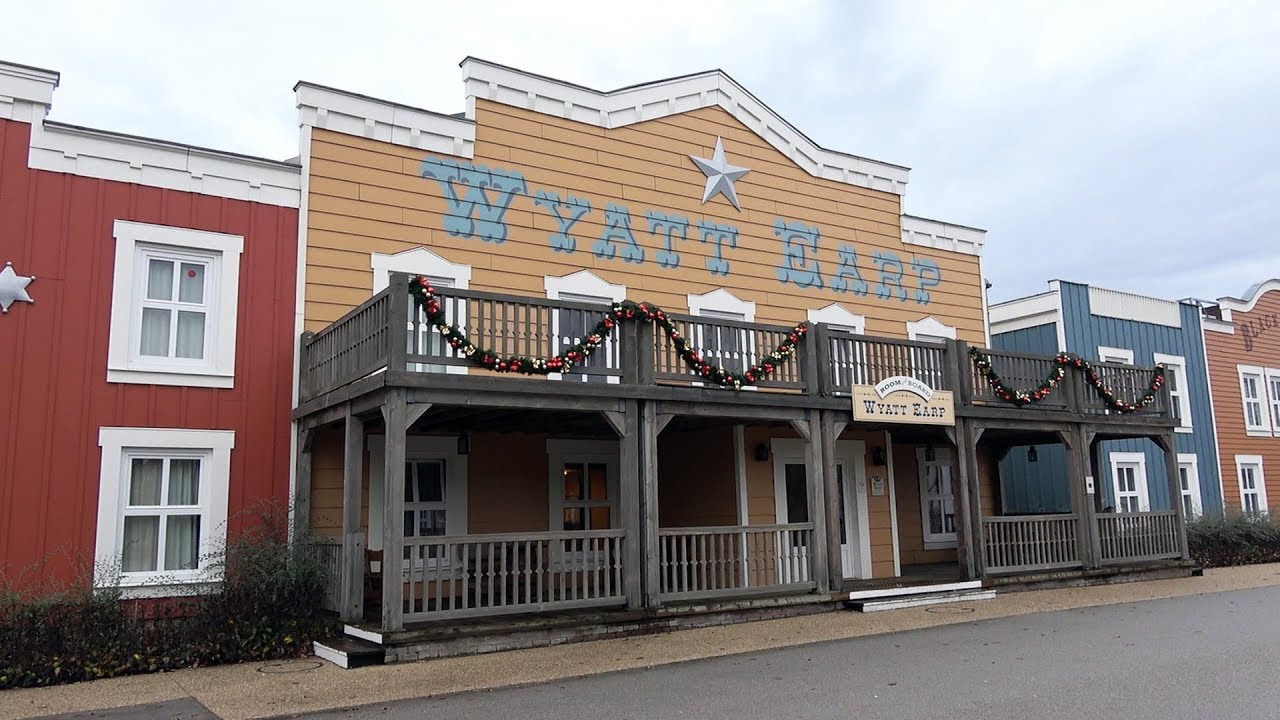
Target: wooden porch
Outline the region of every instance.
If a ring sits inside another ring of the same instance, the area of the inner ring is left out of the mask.
[[[1082,374],[1071,370],[1036,404],[1016,408],[998,394],[962,342],[931,343],[863,336],[818,323],[800,336],[785,326],[671,314],[671,323],[701,357],[738,374],[767,363],[773,370],[749,390],[724,389],[690,367],[669,338],[646,323],[625,323],[569,373],[531,376],[485,370],[453,348],[410,300],[410,277],[394,273],[389,286],[324,330],[301,338],[298,518],[308,517],[312,446],[318,428],[341,425],[347,459],[362,456],[366,424],[382,428],[381,467],[403,467],[410,432],[454,432],[483,421],[515,428],[583,418],[595,427],[565,425],[568,434],[603,433],[617,443],[620,484],[616,522],[605,530],[467,534],[405,539],[399,531],[405,503],[400,493],[386,492],[381,507],[368,507],[383,518],[379,587],[384,631],[426,621],[583,609],[651,609],[682,602],[811,593],[824,596],[843,587],[835,447],[846,427],[893,428],[854,422],[851,395],[856,387],[904,376],[955,396],[955,425],[938,429],[955,451],[958,574],[981,578],[1054,568],[1089,567],[1185,556],[1185,531],[1178,510],[1114,515],[1097,508],[1084,487],[1095,439],[1122,435],[1152,437],[1172,448],[1173,420],[1166,388],[1135,412],[1118,413]],[[661,528],[658,521],[658,438],[671,427],[698,422],[774,423],[785,427],[805,444],[807,522]],[[548,358],[574,347],[610,306],[448,289],[439,292],[444,315],[472,341],[502,357]],[[977,472],[977,449],[985,441],[1006,451],[1028,433],[1051,433],[1072,449],[1072,474],[1080,488],[1068,516],[984,517]],[[362,617],[369,571],[361,512],[362,466],[345,461],[341,539],[317,541],[335,571],[332,604],[347,620]],[[1037,388],[1061,364],[1055,358],[982,350],[1009,385]],[[1117,397],[1135,403],[1149,383],[1154,369],[1096,363],[1093,368]],[[795,352],[775,355],[790,338]],[[308,536],[305,518],[295,532]]]

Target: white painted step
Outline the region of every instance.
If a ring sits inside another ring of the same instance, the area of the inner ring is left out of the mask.
[[[876,599],[881,598],[975,590],[982,588],[982,582],[978,580],[951,583],[902,587],[857,591],[850,591],[847,598],[852,601]]]
[[[995,590],[987,588],[974,589],[932,594],[918,594],[902,595],[877,599],[855,601],[851,603],[855,610],[865,613],[959,602],[969,602],[993,599],[996,594]]]

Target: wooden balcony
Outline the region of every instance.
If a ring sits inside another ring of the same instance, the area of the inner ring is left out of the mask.
[[[301,343],[299,418],[350,396],[325,398],[353,384],[384,374],[382,384],[503,393],[576,393],[604,397],[699,401],[730,402],[825,409],[846,409],[854,385],[874,385],[889,377],[912,376],[936,390],[953,391],[957,415],[1075,420],[1121,423],[1140,418],[1143,425],[1174,426],[1167,388],[1135,413],[1118,414],[1077,368],[1069,368],[1063,380],[1040,402],[1020,408],[1000,397],[971,360],[967,344],[953,341],[943,344],[857,335],[821,324],[809,328],[792,355],[776,362],[769,356],[795,331],[793,327],[675,314],[667,316],[679,335],[705,360],[739,374],[768,361],[775,369],[744,392],[724,390],[689,367],[666,334],[645,323],[623,323],[584,361],[563,375],[503,374],[480,368],[446,341],[409,297],[410,276],[395,273],[389,286],[318,333],[304,333]],[[609,305],[440,288],[437,293],[447,324],[464,332],[472,344],[504,357],[548,358],[573,349],[609,310]],[[1033,391],[1053,373],[1058,363],[1054,357],[990,350],[982,350],[1007,386]],[[1154,368],[1098,363],[1092,365],[1119,400],[1135,402],[1150,384]],[[548,388],[547,381],[591,386]]]

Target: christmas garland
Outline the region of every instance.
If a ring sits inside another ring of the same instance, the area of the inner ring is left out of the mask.
[[[606,314],[583,339],[559,354],[546,359],[521,356],[501,357],[494,351],[476,346],[462,330],[448,324],[443,307],[428,279],[420,276],[409,284],[409,292],[427,319],[452,347],[477,366],[496,372],[541,375],[567,372],[582,364],[614,333],[621,322],[648,322],[662,329],[682,360],[698,375],[722,387],[737,389],[755,384],[771,374],[795,353],[798,340],[810,330],[807,323],[796,325],[784,341],[761,362],[753,365],[741,374],[706,361],[678,331],[666,313],[655,305],[627,300],[613,303]]]
[[[971,348],[969,353],[973,363],[999,397],[1019,407],[1038,402],[1048,396],[1064,379],[1067,367],[1073,367],[1084,373],[1096,391],[1110,408],[1121,413],[1133,413],[1152,403],[1165,381],[1165,368],[1160,363],[1156,365],[1151,382],[1141,397],[1133,403],[1117,399],[1112,390],[1106,386],[1096,369],[1090,362],[1078,356],[1063,352],[1055,356],[1055,366],[1046,379],[1034,390],[1016,390],[1006,386],[992,365],[991,358],[976,348]]]

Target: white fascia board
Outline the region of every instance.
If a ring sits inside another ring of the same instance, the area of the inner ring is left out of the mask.
[[[1241,298],[1225,297],[1219,298],[1218,303],[1222,308],[1242,312],[1249,312],[1253,310],[1257,303],[1266,292],[1280,289],[1280,279],[1271,279],[1251,287],[1246,293],[1246,297]],[[1230,317],[1224,313],[1224,319]]]
[[[44,118],[51,106],[53,93],[59,82],[59,73],[52,71],[12,63],[0,62],[0,119],[36,124]]]
[[[903,195],[909,174],[908,168],[821,148],[722,71],[713,71],[603,92],[468,57],[462,65],[469,118],[473,118],[476,98],[611,129],[713,106],[721,107],[811,175],[863,187]]]
[[[44,122],[33,125],[28,165],[33,169],[64,173],[287,207],[299,207],[302,170],[298,165],[150,139],[57,123]]]
[[[1057,322],[1059,311],[1058,294],[1056,290],[995,304],[990,307],[990,316],[993,334],[1018,329]]]
[[[469,158],[474,157],[475,123],[470,119],[440,114],[417,108],[308,83],[302,82],[295,87],[300,126],[318,128],[436,153]]]
[[[1095,316],[1129,320],[1175,328],[1181,328],[1181,303],[1128,292],[1095,287],[1090,285],[1087,290],[1091,314]]]
[[[1234,324],[1230,322],[1207,317],[1202,317],[1202,326],[1207,331],[1229,334],[1234,334]]]
[[[903,244],[918,245],[940,250],[980,256],[985,242],[986,230],[903,214],[901,218],[902,238]]]

